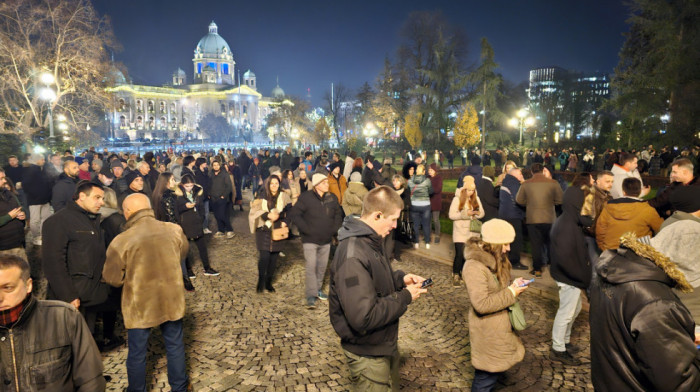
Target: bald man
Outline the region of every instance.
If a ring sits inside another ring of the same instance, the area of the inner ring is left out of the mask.
[[[124,231],[114,239],[107,250],[107,258],[104,266],[103,277],[106,282],[115,287],[123,286],[122,297],[122,311],[128,335],[128,354],[126,363],[128,378],[128,390],[141,391],[146,389],[146,356],[150,331],[154,327],[160,327],[165,343],[168,361],[168,379],[172,391],[186,391],[189,384],[186,370],[182,320],[185,312],[185,297],[182,276],[181,262],[186,256],[188,249],[187,239],[179,225],[156,220],[147,195],[136,193],[125,198],[123,204],[124,214],[127,220]]]

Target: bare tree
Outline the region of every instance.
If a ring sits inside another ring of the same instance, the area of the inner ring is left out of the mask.
[[[352,96],[352,92],[341,83],[333,84],[332,91],[326,92],[324,99],[326,109],[331,118],[331,127],[336,136],[337,141],[340,146],[341,143],[339,126],[342,122],[340,115],[341,107],[342,103],[347,102]]]
[[[115,40],[109,20],[98,15],[89,0],[7,0],[0,3],[0,132],[18,134],[28,137],[37,129],[48,124],[45,111],[50,107],[56,115],[63,114],[69,126],[79,133],[75,136],[84,137],[92,133],[87,126],[102,120],[110,98],[104,89],[110,66],[108,48],[116,49],[118,45]],[[40,97],[43,88],[51,88],[56,95],[44,101]],[[49,84],[43,74],[51,74],[53,81]]]

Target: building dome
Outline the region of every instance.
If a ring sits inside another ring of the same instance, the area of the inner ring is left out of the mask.
[[[103,80],[106,84],[114,86],[124,85],[128,83],[123,73],[115,66],[111,66],[109,71]]]
[[[178,67],[176,71],[175,70],[174,75],[178,76],[185,77],[186,75],[185,71]]]
[[[231,52],[230,48],[226,41],[218,34],[218,26],[212,21],[209,27],[209,33],[200,39],[195,50],[195,54],[202,54],[204,58],[211,57],[219,57],[221,53],[230,54]]]
[[[256,76],[250,69],[246,71],[243,76],[245,78],[255,78]]]
[[[277,84],[276,87],[273,88],[271,94],[272,98],[284,98],[285,94],[284,90]]]

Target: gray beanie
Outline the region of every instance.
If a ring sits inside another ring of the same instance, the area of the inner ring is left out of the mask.
[[[700,287],[700,263],[697,262],[697,255],[700,254],[700,223],[692,220],[681,220],[666,227],[650,240],[650,245],[658,251],[669,258],[685,276],[691,286],[695,288]]]
[[[353,182],[360,182],[362,181],[362,177],[361,173],[357,172],[353,172],[350,176],[350,181]]]

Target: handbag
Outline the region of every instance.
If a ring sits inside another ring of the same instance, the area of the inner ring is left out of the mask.
[[[475,233],[481,233],[483,223],[480,220],[476,219],[471,219],[470,222],[470,232]]]
[[[279,227],[281,228],[276,228],[272,230],[272,234],[271,237],[273,241],[278,241],[287,239],[289,236],[289,228],[287,227]]]
[[[514,304],[508,308],[509,319],[514,330],[521,331],[527,328],[527,322],[523,311],[517,299]]]

